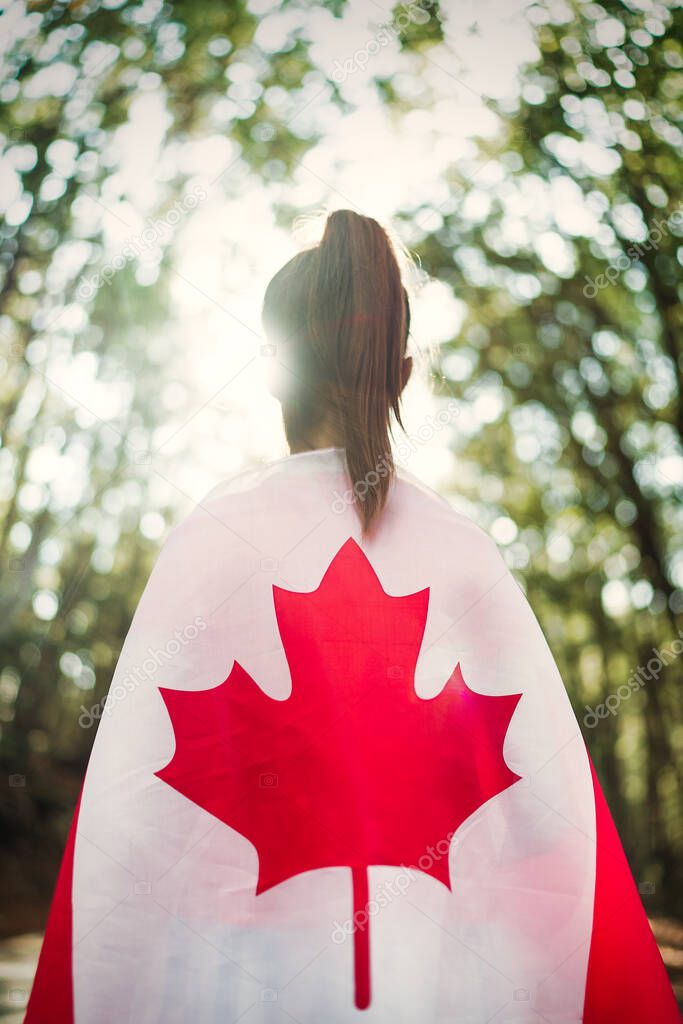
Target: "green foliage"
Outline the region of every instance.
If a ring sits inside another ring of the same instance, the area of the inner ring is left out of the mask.
[[[474,515],[501,537],[509,561],[517,569],[560,664],[580,721],[587,720],[586,738],[641,879],[654,883],[661,899],[681,901],[683,731],[681,689],[683,659],[674,655],[683,638],[683,526],[681,445],[683,437],[681,263],[683,259],[683,209],[681,205],[681,11],[677,4],[658,4],[656,14],[631,4],[535,4],[528,12],[537,27],[538,61],[525,69],[519,105],[502,110],[499,145],[482,144],[478,157],[451,170],[451,202],[443,209],[404,212],[425,269],[450,285],[468,311],[461,331],[442,349],[440,389],[459,398],[462,414],[453,436],[459,467],[453,490],[469,499]],[[653,672],[596,725],[587,710],[628,689],[629,679],[650,661]],[[470,422],[474,406],[486,423]],[[668,651],[664,666],[652,660]]]
[[[120,172],[119,133],[144,97],[157,96],[158,176],[152,219],[194,187],[191,173],[183,172],[182,147],[209,135],[231,140],[234,154],[211,185],[233,195],[247,173],[266,180],[286,177],[317,138],[297,133],[292,115],[322,83],[308,54],[303,16],[282,48],[274,53],[254,41],[261,20],[242,2],[215,0],[146,3],[15,3],[4,16],[0,143],[16,197],[0,230],[0,365],[1,464],[0,547],[3,581],[0,634],[0,749],[6,776],[25,776],[26,785],[5,787],[0,812],[9,849],[6,866],[19,904],[47,898],[53,882],[51,873],[31,879],[36,847],[44,841],[56,851],[96,729],[79,727],[80,708],[96,705],[106,692],[136,604],[153,563],[163,526],[177,516],[177,509],[160,505],[148,459],[160,418],[160,397],[172,355],[160,331],[168,315],[168,284],[173,272],[165,236],[156,241],[156,257],[142,266],[110,241],[123,204],[137,204]],[[90,385],[86,401],[60,383],[62,367],[80,366]],[[12,929],[12,909],[3,927]]]
[[[158,147],[154,218],[197,185],[182,156],[196,140],[219,137],[233,147],[211,186],[237,196],[243,181],[286,182],[317,138],[295,114],[321,95],[347,110],[344,91],[315,65],[306,29],[307,16],[319,6],[339,18],[345,3],[281,4],[294,26],[274,49],[259,41],[260,18],[243,2],[91,3],[34,3],[15,21],[0,92],[0,144],[16,194],[0,233],[0,423],[0,559],[4,580],[0,609],[0,753],[7,773],[26,776],[26,786],[7,787],[0,810],[16,900],[45,899],[53,883],[48,862],[43,877],[30,875],[40,841],[56,849],[96,729],[78,726],[80,710],[102,699],[164,528],[178,513],[158,492],[147,460],[166,410],[162,399],[172,357],[163,329],[168,319],[174,254],[164,237],[145,267],[127,258],[103,284],[101,275],[112,262],[111,224],[135,198],[121,174],[120,135],[144,97],[156,96]],[[460,411],[451,440],[457,466],[452,493],[499,541],[541,621],[581,720],[680,637],[683,588],[681,261],[681,9],[676,3],[548,2],[529,6],[539,55],[524,71],[520,100],[487,103],[500,117],[500,133],[449,169],[447,203],[403,210],[406,232],[425,269],[447,285],[466,310],[463,325],[442,350],[436,392],[457,398]],[[681,781],[683,773],[682,657],[670,660],[585,734],[640,881],[656,884],[652,902],[683,910]],[[396,79],[377,75],[377,94],[399,119],[416,106],[427,112],[434,94],[415,68],[444,37],[453,8],[442,5],[401,4],[391,12],[400,50]],[[74,398],[60,381],[64,365],[82,371],[88,401]],[[293,212],[280,194],[280,216]]]

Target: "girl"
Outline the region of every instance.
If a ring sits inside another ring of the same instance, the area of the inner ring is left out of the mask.
[[[320,244],[296,256],[274,276],[265,294],[264,323],[279,371],[275,382],[292,456],[217,487],[169,537],[143,594],[115,672],[67,847],[26,1020],[31,1024],[149,1024],[370,1021],[379,1024],[534,1022],[602,1024],[667,1024],[679,1020],[673,994],[556,666],[532,612],[490,537],[393,463],[388,432],[410,373],[408,299],[389,238],[376,221],[342,209],[330,215]]]

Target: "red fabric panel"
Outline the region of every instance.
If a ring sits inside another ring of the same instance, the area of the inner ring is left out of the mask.
[[[594,915],[583,1018],[584,1024],[678,1024],[681,1018],[664,965],[646,916],[617,832],[594,768],[591,762],[595,800],[597,853]]]
[[[25,1017],[24,1024],[74,1024],[72,953],[73,932],[72,923],[72,890],[74,853],[80,802],[79,796],[61,866],[52,903],[33,986]]]

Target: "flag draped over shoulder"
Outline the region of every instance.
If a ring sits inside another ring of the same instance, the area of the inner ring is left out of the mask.
[[[62,865],[26,1020],[30,1024],[164,1024],[296,1021],[407,1024],[414,1022],[642,1024],[679,1021],[676,1004],[616,832],[551,653],[524,597],[488,535],[406,474],[399,474],[376,534],[362,540],[338,449],[293,456],[216,489],[170,534],[142,597],[111,684]]]

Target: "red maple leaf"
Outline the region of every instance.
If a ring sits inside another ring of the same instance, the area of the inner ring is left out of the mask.
[[[370,1000],[369,933],[356,922],[368,902],[368,865],[398,865],[422,870],[450,888],[448,856],[430,856],[427,852],[450,835],[482,804],[520,778],[503,761],[502,745],[520,694],[491,697],[469,690],[458,665],[438,696],[425,700],[415,692],[414,673],[426,623],[429,589],[405,596],[388,596],[360,547],[351,538],[340,548],[316,590],[304,594],[273,587],[276,616],[292,679],[292,694],[285,700],[270,699],[236,661],[223,684],[201,691],[160,689],[174,728],[177,749],[168,765],[156,773],[162,780],[249,839],[259,856],[258,894],[304,871],[343,865],[352,871],[356,1006],[366,1008]]]

